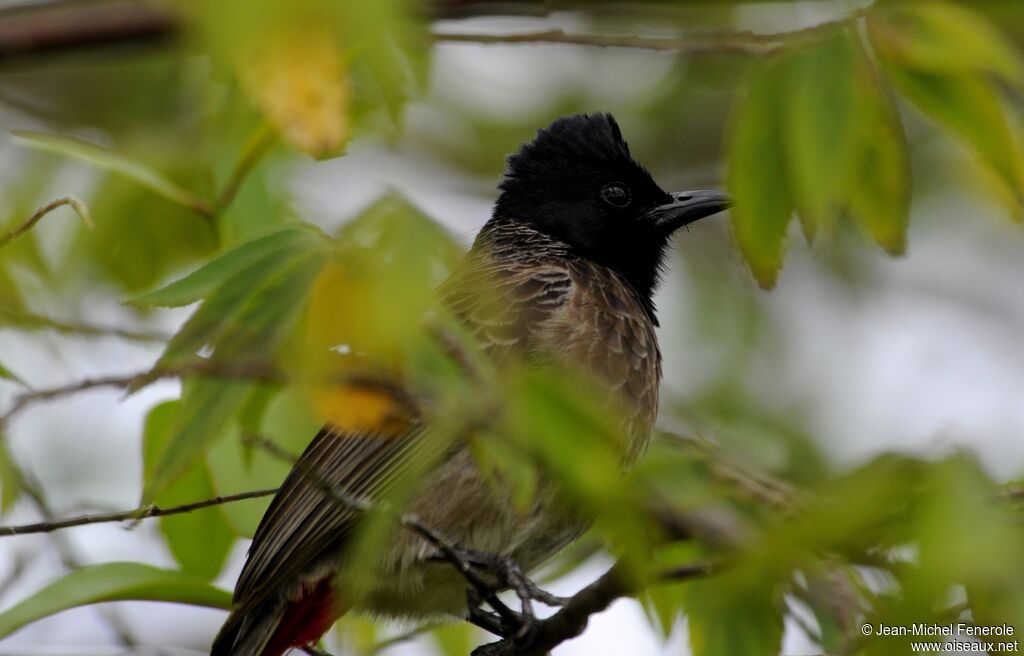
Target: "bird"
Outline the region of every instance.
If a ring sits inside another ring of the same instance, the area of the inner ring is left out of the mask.
[[[633,157],[613,115],[604,112],[559,117],[509,156],[490,219],[481,228],[467,254],[437,291],[440,302],[484,355],[498,366],[513,359],[535,366],[572,362],[622,401],[626,468],[644,451],[656,418],[662,372],[654,296],[664,269],[670,237],[683,226],[729,208],[729,196],[715,189],[667,193]],[[323,427],[295,463],[259,524],[234,591],[232,610],[213,643],[211,656],[279,656],[292,648],[314,644],[344,613],[357,611],[388,618],[413,619],[442,615],[467,616],[466,583],[451,565],[436,559],[436,548],[411,532],[396,529],[379,534],[371,550],[380,574],[360,583],[360,593],[345,594],[353,578],[345,574],[360,513],[330,497],[325,485],[365,500],[379,497],[402,464],[431,448],[429,421],[398,381],[354,380],[347,397],[360,408]],[[402,506],[459,548],[503,557],[528,571],[546,562],[585,531],[587,520],[569,521],[551,508],[558,500],[540,492],[525,510],[485,479],[468,446],[459,442],[432,456]]]

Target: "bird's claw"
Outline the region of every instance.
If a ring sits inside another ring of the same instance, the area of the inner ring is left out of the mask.
[[[496,555],[491,553],[472,550],[463,550],[463,555],[466,561],[475,566],[485,570],[495,577],[501,586],[515,591],[517,596],[524,605],[524,614],[533,615],[531,602],[536,601],[551,607],[560,607],[566,604],[569,598],[554,595],[542,589],[526,575],[518,564],[513,559]]]

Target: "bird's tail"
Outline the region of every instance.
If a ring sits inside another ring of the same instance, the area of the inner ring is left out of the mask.
[[[211,656],[282,656],[288,649],[314,643],[321,637],[346,610],[335,598],[331,577],[326,577],[296,600],[272,599],[250,609],[238,609],[232,612],[215,639],[211,651]]]

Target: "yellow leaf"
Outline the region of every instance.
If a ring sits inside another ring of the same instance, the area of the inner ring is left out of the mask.
[[[279,34],[260,42],[258,48],[242,65],[242,79],[248,93],[277,129],[284,141],[292,147],[315,157],[323,157],[337,153],[344,147],[351,133],[349,110],[351,94],[346,60],[333,37],[326,30],[304,29]]]

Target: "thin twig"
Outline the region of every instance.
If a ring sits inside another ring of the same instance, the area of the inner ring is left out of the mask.
[[[277,488],[244,492],[232,495],[219,496],[192,503],[166,508],[151,505],[125,511],[83,515],[64,519],[14,526],[0,526],[0,538],[39,533],[47,533],[66,528],[91,524],[141,520],[156,517],[161,517],[191,512],[209,507],[227,504],[244,500],[269,496],[277,493]]]
[[[199,375],[259,381],[277,382],[283,380],[280,373],[259,363],[252,363],[228,366],[222,363],[203,360],[197,360],[183,366],[163,369],[156,368],[130,374],[111,375],[84,379],[71,383],[26,392],[17,396],[8,410],[0,416],[0,426],[7,424],[16,415],[33,403],[55,399],[93,389],[107,387],[129,390],[163,379],[178,378],[189,375]]]
[[[19,484],[26,497],[32,501],[41,515],[48,520],[53,520],[55,515],[38,484],[30,473],[23,469],[21,473]],[[101,609],[100,613],[106,623],[114,633],[119,644],[130,649],[138,646],[128,624],[116,609]],[[64,539],[62,535],[55,534],[48,536],[49,540],[66,570],[73,571],[80,568],[82,564],[71,542]]]
[[[782,46],[783,38],[779,35],[758,35],[750,33],[732,33],[711,36],[690,35],[667,37],[654,37],[635,35],[589,34],[567,32],[558,28],[539,31],[504,34],[456,32],[434,32],[431,36],[435,43],[467,43],[489,45],[516,45],[557,44],[609,48],[621,48],[683,53],[693,55],[731,53],[764,55]]]
[[[67,2],[53,2],[43,7],[16,7],[2,12],[3,20],[0,24],[0,61],[7,57],[57,52],[71,48],[123,43],[162,43],[179,34],[182,28],[182,18],[173,12],[127,0],[109,0],[80,6]],[[696,55],[730,52],[761,55],[780,47],[783,43],[855,18],[862,14],[862,9],[836,21],[788,32],[763,34],[749,31],[721,31],[692,33],[666,37],[570,33],[557,29],[511,34],[436,32],[431,35],[432,42],[496,44],[526,44],[549,43],[599,47],[628,48],[680,52]],[[440,0],[432,4],[437,16],[516,15],[547,15],[553,8],[546,3],[527,6],[522,3],[459,3],[458,7]],[[570,9],[584,9],[591,14],[601,14],[600,8],[582,4]]]
[[[1018,502],[1016,501],[1024,502],[1024,486],[1016,485],[1011,485],[1003,488],[998,494],[999,498],[1013,502]]]
[[[57,208],[66,205],[71,207],[88,227],[94,227],[87,207],[82,201],[72,196],[65,196],[51,201],[38,209],[23,223],[15,229],[0,236],[0,250],[10,243],[28,232],[44,217]]]
[[[157,342],[165,342],[170,339],[170,335],[157,331],[124,329],[119,327],[99,325],[86,322],[71,321],[49,317],[35,313],[14,310],[7,308],[0,308],[0,318],[12,325],[29,330],[51,330],[65,334],[92,337],[114,337],[134,341]]]

